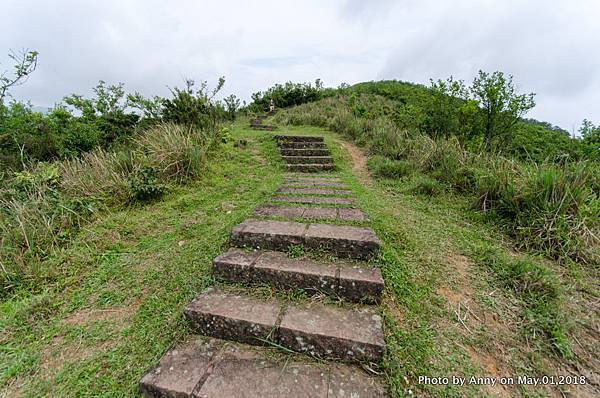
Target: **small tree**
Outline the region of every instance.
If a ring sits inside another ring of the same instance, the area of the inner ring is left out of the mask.
[[[534,97],[535,93],[523,94],[517,94],[513,82],[513,78],[510,74],[507,79],[502,72],[497,71],[490,74],[480,70],[471,87],[471,93],[483,111],[484,127],[485,146],[487,150],[491,149],[493,139],[503,137],[510,139],[511,130],[520,118],[526,114],[529,110],[535,106]]]
[[[218,108],[213,100],[216,94],[223,88],[225,81],[224,77],[220,77],[215,88],[209,94],[208,87],[208,83],[205,81],[201,82],[199,90],[194,90],[195,82],[190,79],[185,80],[186,85],[185,89],[174,88],[170,90],[174,98],[162,100],[162,116],[163,120],[201,128],[213,128],[216,126],[218,117]]]
[[[23,50],[18,53],[11,51],[8,55],[15,63],[14,68],[14,72],[12,76],[9,76],[8,71],[3,72],[0,76],[0,105],[3,105],[6,96],[10,88],[24,84],[36,68],[38,59],[38,52],[30,50]]]
[[[590,151],[594,152],[596,156],[600,158],[600,126],[596,126],[590,121],[584,118],[582,125],[579,129],[583,142],[590,150]]]
[[[463,103],[467,98],[468,92],[462,80],[454,80],[451,75],[447,80],[431,81],[431,96],[428,101],[424,123],[425,130],[434,137],[441,136],[447,137],[454,134],[458,136],[460,128],[460,110]]]
[[[231,95],[225,98],[224,97],[224,101],[226,109],[228,119],[232,121],[235,120],[236,114],[236,113],[239,109],[241,105],[241,101],[233,94],[231,94]]]

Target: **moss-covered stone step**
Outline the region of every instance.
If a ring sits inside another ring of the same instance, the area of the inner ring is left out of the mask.
[[[363,221],[367,220],[366,214],[359,209],[347,208],[323,207],[308,207],[294,206],[272,205],[261,205],[254,210],[254,215],[260,217],[272,217],[295,218],[300,218],[310,220],[326,220],[349,221]]]
[[[334,164],[287,164],[287,171],[306,172],[317,172],[331,170],[335,168]]]
[[[251,124],[251,128],[257,130],[259,130],[272,131],[277,129],[277,126],[261,124]]]
[[[294,187],[284,186],[277,189],[276,193],[290,194],[313,195],[351,195],[352,191],[348,189],[344,189],[336,188],[337,189],[322,187]]]
[[[322,262],[307,258],[296,259],[288,257],[285,253],[270,251],[245,251],[238,249],[231,249],[218,257],[213,262],[213,272],[215,276],[226,280],[251,284],[265,284],[284,289],[303,289],[310,293],[318,292],[334,297],[339,297],[348,301],[369,304],[380,302],[384,284],[380,269],[373,267],[369,267],[352,262],[339,261],[333,262]]]
[[[277,202],[295,203],[302,204],[320,204],[343,205],[347,205],[349,206],[354,204],[355,200],[352,198],[326,197],[297,196],[274,196],[270,201]]]
[[[277,135],[273,137],[279,142],[324,142],[324,137],[320,136],[303,136],[281,135]]]
[[[280,148],[287,149],[316,149],[327,148],[326,144],[322,142],[294,142],[280,141],[277,143]]]
[[[281,187],[290,188],[305,188],[310,187],[325,188],[329,188],[350,189],[350,187],[342,182],[329,180],[319,179],[321,180],[288,180],[284,181],[284,185]]]
[[[303,245],[309,248],[320,250],[326,250],[340,257],[363,259],[367,259],[373,256],[379,251],[380,241],[371,228],[351,226],[322,224],[312,224],[282,221],[264,221],[250,219],[234,227],[231,236],[232,244],[239,247],[250,247],[264,249],[285,251],[292,245]]]
[[[325,148],[316,148],[288,149],[282,148],[280,151],[282,156],[305,157],[320,156],[318,157],[325,156],[330,156],[331,154],[329,150]]]
[[[380,398],[388,396],[383,381],[355,366],[342,364],[316,363],[310,359],[297,356],[284,355],[271,348],[253,346],[202,336],[192,335],[169,350],[151,370],[140,380],[140,390],[146,398],[222,398],[243,397],[250,398],[283,397],[289,398],[300,397],[330,398],[335,397],[369,397]]]
[[[330,156],[282,156],[284,161],[289,164],[333,164],[333,158]]]
[[[272,342],[288,349],[321,358],[353,363],[366,362],[380,363],[383,358],[385,347],[382,326],[382,319],[376,308],[365,306],[358,306],[350,308],[330,306],[318,303],[308,305],[286,304],[275,299],[261,299],[248,295],[231,293],[215,289],[209,289],[193,300],[184,310],[184,314],[194,332],[211,337],[257,345],[267,345]]]

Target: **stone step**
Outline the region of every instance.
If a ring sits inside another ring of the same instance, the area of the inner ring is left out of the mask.
[[[319,364],[298,356],[283,355],[275,349],[246,345],[203,336],[192,335],[171,349],[160,359],[159,363],[144,376],[140,382],[140,390],[145,398],[198,398],[202,397],[219,398],[231,398],[235,397],[256,398],[279,397],[291,398],[300,397],[330,398],[335,397],[367,397],[382,398],[388,396],[382,380],[369,375],[356,366],[325,363]]]
[[[275,196],[270,200],[277,202],[297,203],[302,204],[323,204],[346,205],[351,205],[355,203],[354,198],[347,198],[325,197],[316,197],[302,196],[298,197],[292,196]]]
[[[209,289],[192,301],[184,310],[184,314],[194,332],[211,337],[257,345],[267,345],[272,342],[291,350],[326,359],[332,359],[347,362],[381,362],[385,348],[381,317],[373,307],[341,308],[314,303],[309,306],[288,304],[274,299],[262,299],[213,289]]]
[[[272,125],[255,124],[250,127],[256,130],[261,130],[272,131],[277,129],[277,127]]]
[[[282,142],[324,142],[324,138],[321,136],[299,136],[279,135],[274,136],[274,137],[277,141]]]
[[[321,174],[309,175],[293,173],[286,173],[284,176],[284,181],[289,181],[293,182],[304,181],[328,182],[340,182],[341,178],[335,175],[329,174]]]
[[[333,158],[330,156],[282,156],[284,161],[289,164],[333,164]]]
[[[359,209],[355,209],[328,207],[313,207],[291,206],[269,205],[261,205],[255,209],[254,216],[270,217],[300,218],[310,220],[327,220],[350,221],[363,221],[367,220],[366,214]]]
[[[314,149],[327,148],[326,144],[322,142],[286,142],[282,141],[277,143],[280,148],[289,149]]]
[[[360,266],[352,262],[337,261],[333,263],[324,263],[309,259],[291,259],[285,253],[270,251],[259,251],[249,252],[236,249],[232,249],[213,260],[213,275],[231,281],[252,284],[266,284],[283,289],[303,289],[311,293],[318,292],[350,301],[371,304],[380,302],[384,283],[379,269]]]
[[[335,168],[334,164],[287,164],[286,166],[288,171],[295,171],[306,172],[310,173],[313,172],[317,172],[329,170],[333,170]]]
[[[284,179],[307,179],[311,180],[318,179],[339,180],[341,176],[333,174],[329,173],[317,174],[308,176],[304,174],[296,173],[288,173],[284,174]]]
[[[293,194],[312,195],[351,195],[352,191],[345,189],[341,189],[315,188],[301,188],[285,187],[285,186],[277,189],[277,193]]]
[[[327,149],[287,149],[281,148],[280,151],[282,156],[301,156],[305,157],[310,156],[330,156],[331,154],[329,150]]]
[[[327,180],[319,179],[321,180],[286,180],[282,187],[291,188],[313,187],[328,188],[350,189],[350,187],[342,182]]]
[[[363,259],[368,259],[378,252],[380,245],[380,241],[372,229],[364,227],[332,225],[326,224],[311,224],[281,221],[263,221],[250,219],[234,227],[231,236],[231,242],[238,247],[250,247],[264,249],[285,251],[292,245],[303,245],[312,249],[322,249],[330,251],[340,257]]]

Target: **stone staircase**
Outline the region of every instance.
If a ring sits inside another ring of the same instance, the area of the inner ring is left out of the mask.
[[[250,121],[250,127],[255,130],[272,131],[276,129],[276,126],[263,124],[263,121],[270,116],[274,115],[276,111],[271,111],[273,112],[267,112],[269,113],[263,115],[259,115],[255,118]]]
[[[278,143],[282,157],[287,166],[288,171],[293,172],[317,172],[331,170],[335,167],[329,150],[323,142],[323,137],[296,136],[276,135],[275,138]]]
[[[288,173],[270,203],[257,207],[252,217],[233,228],[230,241],[233,247],[213,260],[213,275],[226,283],[219,288],[211,288],[199,294],[183,311],[193,335],[168,351],[156,366],[144,376],[140,383],[141,392],[148,397],[384,397],[388,394],[381,378],[365,371],[359,365],[372,370],[381,364],[385,352],[382,319],[376,306],[380,301],[384,285],[380,270],[364,262],[377,254],[380,242],[374,231],[367,226],[368,216],[354,205],[351,190],[336,176],[329,174],[312,174]],[[327,150],[322,137],[275,136],[282,152],[292,150]],[[253,286],[263,286],[282,291],[303,290],[317,299],[296,301],[259,293]],[[328,163],[301,162],[287,165],[334,165],[328,153],[307,156],[329,156]],[[319,255],[295,257],[288,255],[298,250],[311,250]],[[306,354],[289,356],[291,352]]]

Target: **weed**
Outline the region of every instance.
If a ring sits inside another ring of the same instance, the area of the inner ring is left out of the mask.
[[[534,342],[540,342],[535,336],[545,336],[550,345],[558,354],[568,358],[572,356],[569,340],[567,336],[568,326],[562,307],[562,291],[558,281],[559,277],[548,268],[536,262],[527,259],[523,260],[511,259],[495,251],[488,250],[478,254],[479,263],[488,267],[501,284],[512,291],[517,299],[522,303],[523,309],[522,317],[524,324],[523,328],[527,336]]]
[[[142,167],[133,175],[128,180],[131,193],[130,194],[132,199],[143,202],[158,198],[165,192],[165,186],[157,182],[157,173],[155,169],[151,167]]]
[[[375,176],[387,178],[401,178],[410,175],[413,171],[412,167],[408,162],[400,160],[393,160],[380,156],[374,156],[368,160],[368,166]]]
[[[419,176],[414,179],[414,185],[411,190],[413,193],[422,195],[433,196],[437,195],[444,191],[443,185],[438,181],[430,177],[426,176]]]
[[[294,258],[299,258],[305,256],[306,252],[306,251],[305,247],[301,244],[297,245],[290,245],[287,250],[287,253],[289,257]]]

